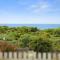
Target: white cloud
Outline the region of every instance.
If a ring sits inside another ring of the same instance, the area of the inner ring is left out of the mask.
[[[39,2],[36,4],[30,5],[28,8],[28,9],[33,11],[34,12],[38,12],[36,13],[42,12],[48,9],[49,9],[50,5],[46,2]]]
[[[42,9],[44,9],[50,7],[46,4],[44,4],[39,7]]]
[[[50,6],[46,3],[42,3],[40,4],[32,5],[31,8],[35,8],[44,9],[49,7]]]

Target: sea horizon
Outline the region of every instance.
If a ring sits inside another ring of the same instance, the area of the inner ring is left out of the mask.
[[[43,29],[54,28],[60,28],[60,24],[0,24],[0,26],[4,26],[15,27],[27,26],[30,27],[35,27]]]

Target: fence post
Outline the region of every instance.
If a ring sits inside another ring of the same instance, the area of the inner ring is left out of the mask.
[[[23,55],[23,60],[27,60],[27,53],[25,51]]]
[[[17,52],[14,52],[13,56],[14,54],[14,59],[17,60]]]
[[[56,60],[56,53],[54,51],[53,56],[53,60]]]
[[[60,53],[58,53],[58,60],[60,60]]]
[[[14,59],[12,57],[12,52],[9,52],[9,60],[10,60]]]
[[[43,60],[47,60],[46,57],[46,53],[44,51],[43,56]]]
[[[22,60],[22,53],[19,51],[18,59],[21,59]]]
[[[51,60],[51,53],[48,53],[48,59],[46,60]]]
[[[38,60],[42,60],[41,57],[41,53],[38,53]]]
[[[36,60],[37,59],[36,54],[36,52],[33,52],[32,60]]]
[[[7,52],[4,52],[4,59],[7,59]]]
[[[0,53],[0,59],[4,58],[3,57],[3,53],[1,51]]]
[[[33,57],[33,51],[29,51],[28,54],[28,60],[34,60]]]

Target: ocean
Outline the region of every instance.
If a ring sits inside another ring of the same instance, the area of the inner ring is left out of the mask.
[[[14,27],[21,26],[19,27],[24,26],[32,27],[30,26],[35,27],[42,29],[55,28],[60,28],[60,24],[0,24],[0,26],[7,26]]]

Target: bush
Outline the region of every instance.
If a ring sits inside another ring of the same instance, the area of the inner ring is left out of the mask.
[[[0,41],[0,51],[16,51],[16,48],[18,48],[14,45],[9,44],[9,43],[4,41]]]
[[[32,40],[30,44],[30,48],[34,50],[34,51],[43,52],[48,52],[53,51],[53,46],[52,41],[48,40],[44,40],[43,38],[36,38],[34,37],[35,40]]]

